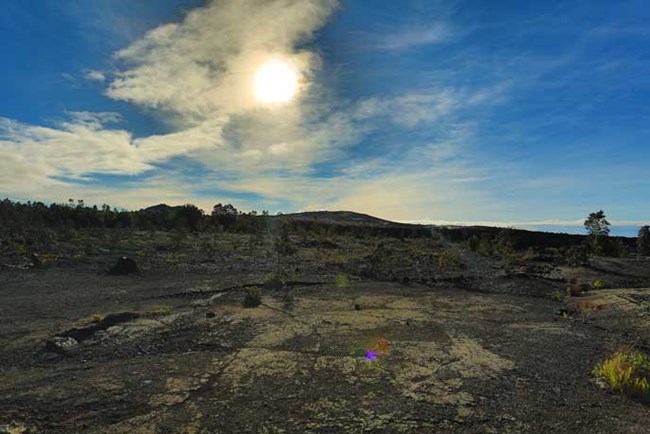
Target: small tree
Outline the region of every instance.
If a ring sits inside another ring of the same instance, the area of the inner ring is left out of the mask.
[[[236,223],[241,213],[240,211],[236,209],[233,205],[229,204],[223,205],[221,203],[214,205],[211,215],[212,222],[216,225],[219,225],[223,227],[223,229],[228,230],[232,228]]]
[[[607,220],[604,212],[602,210],[589,214],[588,218],[584,221],[584,225],[592,242],[593,251],[599,251],[599,243],[602,238],[608,236],[610,231],[610,224]]]
[[[282,275],[283,259],[293,255],[297,253],[297,250],[289,238],[288,228],[283,224],[280,228],[278,234],[274,240],[274,244],[273,247],[277,257],[276,277]]]
[[[637,250],[640,255],[650,256],[650,226],[644,226],[639,229],[637,241]]]

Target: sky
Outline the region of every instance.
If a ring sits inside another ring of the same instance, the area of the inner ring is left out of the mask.
[[[289,212],[308,210],[351,210],[401,222],[484,224],[581,233],[583,219],[591,212],[604,209],[616,234],[634,235],[640,225],[650,224],[650,19],[650,4],[645,0],[498,1],[442,0],[212,0],[78,0],[40,1],[0,0],[0,196],[23,201],[66,202],[69,197],[133,210],[164,202],[172,205],[192,203],[208,211],[217,203],[233,203],[237,208]],[[260,70],[273,63],[291,71],[262,84],[268,94],[291,88],[281,101],[268,101],[259,94]]]

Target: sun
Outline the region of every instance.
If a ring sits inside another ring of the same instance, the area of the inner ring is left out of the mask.
[[[263,103],[285,103],[293,99],[298,90],[298,84],[299,78],[297,73],[288,63],[281,61],[271,61],[261,66],[257,71],[255,77],[254,87],[256,98]]]

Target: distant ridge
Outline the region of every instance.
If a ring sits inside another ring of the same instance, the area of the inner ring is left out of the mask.
[[[346,211],[308,211],[304,212],[285,214],[278,216],[272,216],[275,218],[281,219],[302,220],[309,221],[309,220],[322,222],[344,224],[372,225],[377,226],[423,226],[410,224],[398,223],[361,213]]]
[[[166,204],[159,204],[157,205],[151,206],[143,209],[142,211],[147,212],[161,213],[174,210],[181,208],[180,206],[170,206]]]

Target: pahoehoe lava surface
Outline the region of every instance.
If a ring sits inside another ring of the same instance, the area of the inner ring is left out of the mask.
[[[521,270],[506,274],[500,266],[466,252],[458,253],[466,265],[461,275],[441,273],[439,280],[417,274],[406,262],[395,267],[414,277],[405,284],[403,278],[356,277],[351,272],[343,285],[337,277],[348,264],[336,256],[347,250],[354,270],[354,258],[365,257],[359,240],[354,246],[341,237],[333,248],[302,249],[295,260],[294,284],[286,289],[263,291],[262,305],[251,310],[241,307],[244,289],[263,281],[274,263],[254,266],[255,257],[228,255],[208,266],[191,250],[171,261],[165,252],[138,255],[143,270],[139,275],[115,276],[99,272],[118,256],[136,253],[129,249],[29,271],[11,270],[0,273],[0,344],[0,428],[17,432],[166,433],[294,433],[575,432],[647,432],[648,407],[595,385],[590,369],[631,335],[639,348],[648,348],[648,289],[605,289],[589,293],[584,299],[604,305],[601,315],[569,319],[556,314],[562,305],[543,294],[563,284],[560,269],[520,279]],[[377,359],[368,359],[367,352],[380,341],[383,346]],[[57,337],[65,339],[56,353],[46,344]]]

